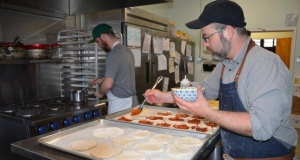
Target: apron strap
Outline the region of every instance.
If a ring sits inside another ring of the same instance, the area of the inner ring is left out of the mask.
[[[239,76],[242,70],[246,57],[248,53],[251,49],[252,48],[255,46],[255,42],[251,39],[249,43],[246,51],[241,63],[241,65],[240,65],[238,70],[235,76],[234,81],[235,83],[236,81],[236,87],[238,87],[238,82]],[[223,78],[223,74],[224,72],[225,66],[223,65],[220,77],[221,79]]]

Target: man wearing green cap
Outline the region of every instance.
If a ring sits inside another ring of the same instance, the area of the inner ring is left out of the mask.
[[[106,56],[106,60],[105,77],[101,79],[91,82],[94,84],[100,84],[98,90],[94,92],[94,95],[99,98],[102,98],[106,93],[108,98],[109,103],[108,110],[108,115],[128,108],[137,106],[139,104],[137,100],[136,94],[135,83],[135,66],[134,57],[132,51],[125,46],[121,44],[115,36],[112,27],[103,23],[98,25],[93,29],[92,33],[93,39],[89,43],[97,42],[98,46],[108,53]]]

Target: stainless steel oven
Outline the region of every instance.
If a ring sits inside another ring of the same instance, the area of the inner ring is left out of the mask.
[[[14,154],[10,151],[10,147],[11,143],[53,131],[92,120],[98,118],[107,113],[106,99],[100,100],[99,102],[91,101],[86,101],[78,103],[70,102],[68,98],[64,97],[54,97],[50,98],[20,103],[5,105],[0,106],[0,124],[1,128],[0,133],[1,141],[0,145],[1,145],[0,155],[1,159],[23,159],[25,158]]]

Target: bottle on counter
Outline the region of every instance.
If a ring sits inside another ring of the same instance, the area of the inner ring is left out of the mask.
[[[182,78],[181,84],[180,82],[180,87],[190,87],[190,81],[186,78],[186,74],[183,80]]]

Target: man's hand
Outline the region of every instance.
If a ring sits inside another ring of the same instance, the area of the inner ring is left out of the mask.
[[[104,78],[98,79],[100,78],[95,78],[89,83],[93,85],[100,84],[103,82]]]
[[[147,102],[151,104],[156,103],[174,103],[174,99],[173,98],[171,92],[161,92],[160,90],[156,89],[155,89],[151,91],[150,90],[149,88],[144,94],[146,98],[148,95]]]
[[[94,97],[95,95],[97,98],[101,98],[105,95],[100,94],[98,90],[97,89],[94,93]]]

